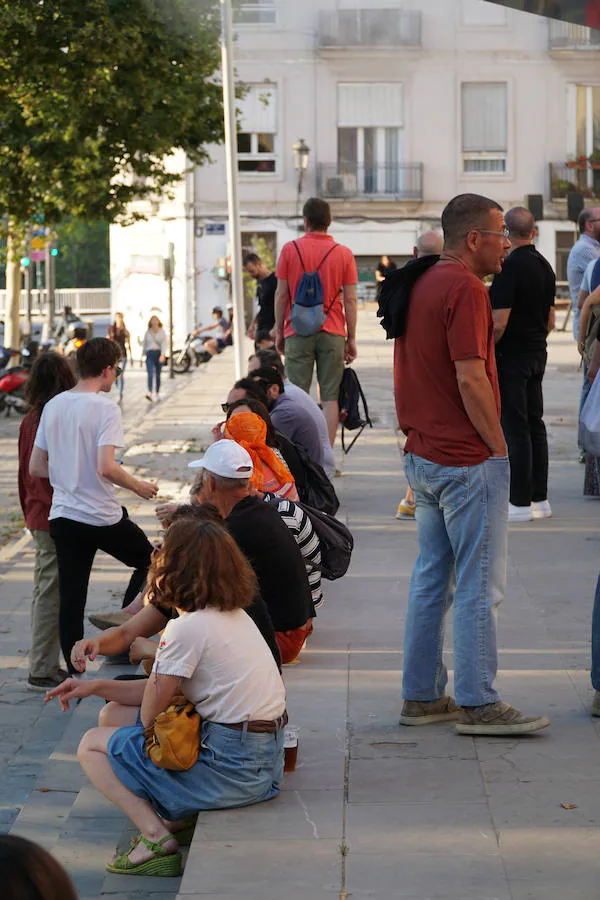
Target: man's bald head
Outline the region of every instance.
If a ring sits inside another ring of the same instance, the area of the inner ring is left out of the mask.
[[[506,225],[510,233],[510,238],[518,240],[531,240],[536,227],[535,219],[530,210],[524,207],[514,207],[505,213],[505,219]]]
[[[414,256],[420,258],[427,256],[441,254],[443,249],[443,237],[440,232],[433,230],[429,230],[419,236],[416,242]]]

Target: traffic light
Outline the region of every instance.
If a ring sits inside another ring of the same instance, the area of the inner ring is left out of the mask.
[[[59,249],[56,247],[52,247],[50,251],[50,255],[53,257],[59,257],[60,253],[59,254]]]
[[[24,268],[26,268],[30,266],[31,262],[31,260],[29,256],[23,256],[20,260],[20,266]]]

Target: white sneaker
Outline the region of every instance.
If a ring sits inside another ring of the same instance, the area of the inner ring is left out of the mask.
[[[533,519],[532,509],[531,506],[523,507],[525,506],[515,506],[509,502],[508,522],[527,522]]]
[[[545,501],[533,502],[531,506],[532,514],[532,519],[541,519],[550,518],[552,515],[552,510],[548,500],[543,500]]]

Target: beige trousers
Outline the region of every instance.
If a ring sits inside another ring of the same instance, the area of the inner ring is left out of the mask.
[[[60,602],[57,559],[54,542],[47,531],[34,530],[32,534],[35,545],[34,585],[31,612],[31,646],[29,654],[29,676],[35,678],[44,678],[53,676],[58,672],[60,647],[59,638],[59,610]]]

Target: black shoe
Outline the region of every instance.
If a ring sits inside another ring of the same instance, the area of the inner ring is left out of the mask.
[[[56,675],[43,678],[35,678],[31,676],[28,677],[28,688],[36,691],[45,692],[59,686],[69,675],[65,670],[59,669]]]
[[[128,652],[124,652],[119,654],[109,655],[105,657],[105,661],[107,665],[131,665]]]

